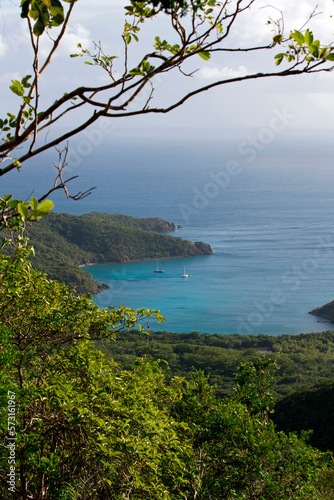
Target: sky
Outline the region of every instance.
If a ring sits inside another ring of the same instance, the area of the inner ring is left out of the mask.
[[[333,128],[334,110],[333,88],[334,76],[333,72],[284,78],[269,78],[225,85],[195,97],[171,113],[162,115],[149,115],[115,120],[112,126],[115,134],[139,136],[149,133],[160,137],[174,133],[214,135],[240,134],[240,138],[250,130],[261,131],[272,127],[279,117],[290,134],[305,132],[306,137],[332,133]],[[88,0],[79,0],[75,7],[67,32],[52,63],[41,83],[41,94],[46,103],[54,100],[65,92],[87,83],[107,82],[106,76],[101,69],[85,65],[82,58],[70,58],[70,54],[77,51],[76,47],[79,42],[86,48],[92,47],[92,41],[101,41],[106,52],[120,57],[116,62],[121,70],[121,59],[123,52],[121,37],[126,0],[94,0],[94,9]],[[292,29],[300,29],[317,5],[319,14],[311,20],[310,26],[315,36],[325,43],[334,42],[334,2],[330,0],[307,1],[277,0],[269,7],[266,0],[257,0],[252,8],[243,14],[233,29],[226,45],[237,47],[253,46],[269,43],[273,35],[272,26],[266,24],[269,17],[276,19],[280,18],[280,11],[284,12],[284,20],[287,34]],[[168,104],[196,87],[205,85],[223,77],[237,76],[248,72],[275,71],[274,56],[280,49],[263,53],[236,55],[219,55],[206,62],[197,56],[188,67],[189,71],[198,70],[190,79],[177,72],[166,76],[156,84],[156,92],[152,105]],[[27,74],[31,74],[32,55],[25,23],[20,17],[19,0],[0,0],[0,63],[2,70],[0,76],[1,91],[0,96],[1,117],[8,111],[15,112],[20,100],[8,90],[11,80],[20,79]],[[151,50],[156,34],[173,42],[168,17],[162,13],[156,21],[148,21],[142,26],[139,43],[130,43],[130,60],[134,67],[137,61],[146,50]],[[47,53],[48,40],[45,36],[41,43],[42,56]]]

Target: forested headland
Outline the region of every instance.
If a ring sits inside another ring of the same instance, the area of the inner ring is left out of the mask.
[[[311,311],[309,312],[312,314],[316,316],[318,316],[325,319],[332,323],[334,323],[334,301],[332,301],[322,306],[318,307]]]
[[[202,242],[192,243],[181,238],[160,233],[175,231],[176,227],[174,223],[170,223],[160,218],[137,218],[125,215],[113,214],[92,213],[79,216],[67,214],[52,213],[37,224],[30,225],[27,231],[29,242],[35,248],[35,256],[31,259],[36,270],[47,273],[50,278],[62,282],[79,293],[95,293],[101,290],[101,285],[94,281],[91,275],[78,267],[92,263],[116,263],[159,258],[189,257],[213,253],[210,246]]]

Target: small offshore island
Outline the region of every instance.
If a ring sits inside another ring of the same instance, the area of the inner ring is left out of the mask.
[[[209,244],[200,241],[193,243],[182,238],[160,233],[174,232],[181,227],[157,217],[147,218],[137,218],[125,215],[93,212],[79,216],[62,213],[52,213],[37,224],[33,224],[28,231],[29,240],[36,250],[36,257],[32,258],[32,263],[37,270],[47,273],[50,278],[64,283],[79,294],[89,293],[96,294],[109,286],[95,282],[89,273],[80,268],[90,264],[124,263],[143,260],[200,256],[214,253]]]
[[[330,302],[311,311],[310,310],[310,314],[323,318],[323,320],[317,320],[320,322],[325,322],[334,323],[334,301]]]

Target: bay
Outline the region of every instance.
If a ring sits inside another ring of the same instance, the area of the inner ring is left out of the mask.
[[[210,243],[214,255],[185,259],[175,259],[160,261],[165,271],[162,275],[154,273],[155,261],[93,266],[87,268],[94,278],[110,285],[111,289],[96,295],[94,299],[100,307],[122,304],[133,308],[142,307],[160,309],[167,320],[162,326],[152,322],[151,328],[182,332],[196,331],[212,333],[293,334],[330,329],[330,324],[319,323],[308,311],[334,299],[334,240],[333,231],[334,211],[333,196],[334,180],[331,145],[326,138],[315,143],[302,141],[298,143],[285,139],[257,150],[253,159],[240,146],[240,141],[223,140],[201,141],[184,140],[132,141],[130,148],[126,139],[118,139],[81,159],[79,164],[69,170],[68,175],[81,174],[72,190],[84,190],[91,186],[98,186],[91,196],[79,202],[65,199],[61,193],[52,194],[57,211],[80,214],[90,212],[124,213],[138,217],[158,216],[184,226],[175,236]],[[4,192],[9,192],[15,181],[16,197],[30,196],[37,174],[39,181],[38,189],[41,193],[50,183],[51,168],[44,166],[52,161],[50,156],[31,164],[29,170],[8,178],[0,184]],[[182,278],[184,264],[190,277]]]

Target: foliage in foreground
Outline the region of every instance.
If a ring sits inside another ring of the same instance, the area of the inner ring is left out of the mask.
[[[160,314],[153,311],[118,309],[98,310],[87,297],[75,297],[64,287],[32,269],[23,251],[15,260],[1,256],[1,287],[0,291],[1,323],[1,376],[0,380],[1,424],[0,494],[6,500],[15,497],[23,500],[44,498],[53,500],[76,499],[155,499],[159,500],[198,499],[315,499],[327,498],[333,469],[331,455],[315,450],[298,437],[276,432],[273,423],[268,421],[267,414],[271,409],[271,398],[268,392],[272,362],[263,357],[256,362],[241,365],[234,396],[224,401],[218,399],[203,372],[196,372],[189,382],[177,376],[168,381],[158,363],[139,359],[132,370],[122,370],[94,346],[93,339],[99,338],[112,343],[116,331],[130,328],[142,317]],[[8,485],[9,457],[14,455],[15,486]],[[16,408],[8,430],[9,408]],[[12,437],[16,447],[8,448],[8,437]]]

